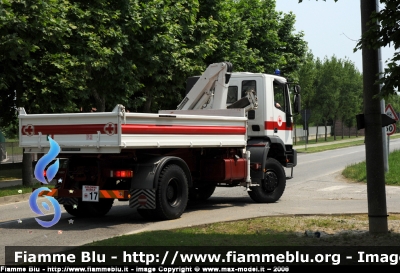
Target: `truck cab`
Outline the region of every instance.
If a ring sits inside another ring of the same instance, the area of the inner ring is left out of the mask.
[[[293,145],[292,134],[292,112],[289,94],[288,86],[285,78],[273,75],[257,73],[232,73],[229,85],[227,100],[227,107],[228,105],[245,96],[247,91],[254,90],[258,100],[258,105],[257,109],[250,110],[248,114],[248,138],[271,136],[275,136],[281,139],[285,145]],[[268,92],[268,90],[273,90],[273,92]]]

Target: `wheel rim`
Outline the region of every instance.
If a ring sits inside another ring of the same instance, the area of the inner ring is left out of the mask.
[[[265,175],[266,173],[265,179],[263,185],[264,190],[267,192],[272,192],[277,188],[278,184],[278,178],[274,171],[266,171]]]
[[[179,205],[181,199],[182,191],[180,187],[179,186],[178,180],[174,178],[172,178],[168,183],[168,184],[166,192],[166,198],[168,203],[171,207],[175,207]]]

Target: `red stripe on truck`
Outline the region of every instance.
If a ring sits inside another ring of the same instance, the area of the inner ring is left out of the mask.
[[[292,126],[288,127],[286,127],[286,122],[282,122],[281,126],[278,125],[278,122],[274,121],[265,121],[264,127],[265,125],[265,130],[274,130],[275,128],[279,130],[285,130],[292,131]]]
[[[139,124],[126,124],[121,126],[122,130],[122,134],[178,134],[201,135],[244,135],[246,132],[246,128],[242,126],[195,126],[173,125],[161,125]],[[109,123],[107,124],[96,124],[74,125],[26,125],[21,127],[21,134],[30,136],[39,134],[39,132],[43,135],[64,135],[87,134],[97,134],[98,130],[102,134],[114,135],[117,131],[116,124]]]
[[[246,128],[239,126],[194,126],[172,125],[157,125],[135,124],[127,124],[122,126],[122,134],[176,134],[209,135],[244,135],[246,132]]]

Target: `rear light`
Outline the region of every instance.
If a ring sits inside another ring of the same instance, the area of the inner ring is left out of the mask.
[[[133,171],[131,170],[110,170],[110,177],[121,178],[129,178],[133,177]]]

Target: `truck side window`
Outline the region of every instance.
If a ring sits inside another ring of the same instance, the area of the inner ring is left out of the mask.
[[[238,99],[238,86],[229,86],[228,89],[227,99],[226,103],[229,104],[236,102]]]
[[[250,90],[254,90],[255,92],[255,94],[257,94],[256,85],[256,81],[254,80],[246,80],[242,81],[242,97],[245,97],[246,95],[246,91]]]
[[[273,84],[274,88],[274,104],[276,108],[282,111],[285,111],[285,95],[284,97],[285,86],[284,84],[280,84],[275,81],[274,82]]]

